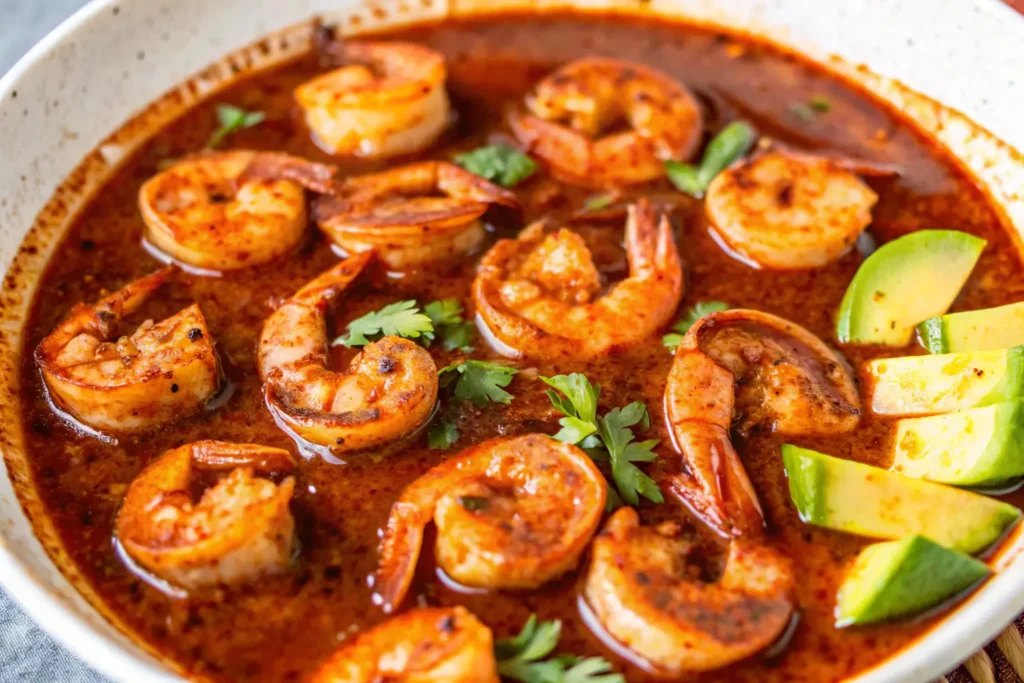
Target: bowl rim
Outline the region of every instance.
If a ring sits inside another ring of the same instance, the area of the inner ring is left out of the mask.
[[[1011,565],[1024,564],[1024,525],[1019,524],[1002,544],[997,564],[1004,565],[985,585],[903,648],[872,667],[855,673],[848,683],[872,683],[886,681],[932,680],[944,674],[989,642],[1024,609],[1024,571]],[[7,544],[4,534],[0,532],[0,584],[8,594],[42,630],[95,670],[114,680],[171,682],[183,680],[174,672],[172,662],[153,654],[143,642],[123,633],[133,646],[152,657],[136,656],[92,626],[37,576]],[[8,95],[34,66],[46,59],[49,52],[98,15],[118,6],[120,0],[90,0],[48,33],[14,64],[0,79],[0,100]],[[1024,45],[1024,20],[1012,9],[998,0],[970,0],[971,7],[999,16],[1006,31],[1016,34]],[[808,60],[820,65],[836,77],[849,81],[850,77],[814,55],[771,35],[757,35],[758,39],[802,55]],[[288,29],[279,27],[270,30],[266,35],[273,35]],[[948,150],[955,160],[960,160],[956,152]],[[913,121],[904,121],[906,125],[918,127]],[[119,121],[114,127],[115,131],[125,124]],[[936,140],[936,144],[948,149],[946,144]],[[204,93],[201,100],[213,94]],[[1018,160],[1024,159],[1017,151]]]

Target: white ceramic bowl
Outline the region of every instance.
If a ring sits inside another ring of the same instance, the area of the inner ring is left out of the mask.
[[[526,6],[542,10],[567,6],[683,16],[760,35],[812,57],[889,102],[950,149],[989,191],[1019,232],[1024,230],[1024,160],[1011,148],[1024,149],[1024,21],[996,0],[850,0],[838,4],[806,0],[577,0],[288,0],[96,0],[57,28],[0,81],[0,258],[8,268],[0,311],[0,442],[6,467],[0,475],[0,579],[8,592],[50,633],[98,670],[114,679],[136,683],[179,680],[174,672],[124,635],[62,556],[59,542],[41,513],[23,457],[17,398],[21,321],[31,300],[34,281],[69,218],[126,154],[163,123],[231,80],[233,72],[257,69],[308,48],[309,18],[320,12],[352,32],[421,18]],[[999,574],[922,639],[856,681],[925,681],[935,679],[988,641],[1024,607],[1024,538],[1018,533],[994,562]]]

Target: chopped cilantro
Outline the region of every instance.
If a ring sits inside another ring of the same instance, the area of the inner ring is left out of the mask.
[[[363,346],[384,336],[391,335],[414,339],[422,336],[429,340],[433,338],[433,326],[429,317],[419,311],[415,301],[409,300],[390,304],[377,311],[371,312],[350,322],[347,327],[347,333],[336,338],[331,345],[343,345],[348,347]]]
[[[710,313],[728,310],[730,306],[722,301],[707,301],[698,303],[686,311],[683,317],[672,326],[674,333],[664,335],[662,340],[665,347],[674,352],[678,345],[682,342],[683,336],[696,321]]]
[[[210,137],[206,145],[206,149],[214,149],[229,135],[238,130],[252,127],[262,122],[265,118],[264,112],[258,111],[249,112],[231,105],[221,104],[216,106],[216,115],[219,126]]]
[[[428,435],[428,445],[430,449],[447,450],[459,439],[459,432],[455,424],[445,420],[437,420],[430,428]]]
[[[536,163],[527,155],[505,145],[491,145],[478,148],[469,152],[460,154],[455,157],[455,163],[468,171],[505,187],[513,187],[533,175],[537,168]]]
[[[734,121],[723,128],[715,138],[706,147],[699,166],[671,160],[665,161],[664,165],[669,179],[676,188],[695,197],[702,197],[713,179],[738,159],[744,156],[756,139],[756,131],[746,121]]]
[[[818,95],[811,98],[808,103],[811,109],[820,113],[825,113],[831,110],[831,104],[828,99],[823,96]]]
[[[454,395],[457,399],[470,401],[479,408],[489,401],[509,404],[514,397],[503,389],[512,381],[512,377],[519,372],[516,368],[485,361],[468,359],[448,366],[439,371],[441,385],[447,387],[454,384]]]
[[[589,197],[584,201],[583,206],[584,210],[589,211],[598,211],[607,208],[615,202],[616,198],[612,193],[607,193],[603,194],[595,195]]]
[[[458,500],[461,506],[468,511],[476,511],[486,509],[489,505],[489,501],[486,497],[478,496],[465,495],[463,496],[458,496]]]
[[[426,305],[423,312],[431,321],[435,331],[443,341],[443,347],[445,351],[459,350],[468,353],[473,351],[472,341],[475,329],[473,323],[465,321],[462,316],[463,310],[462,304],[457,299],[446,299],[432,302]]]
[[[621,674],[613,673],[611,664],[601,657],[581,658],[574,655],[557,655],[549,657],[557,645],[561,632],[561,622],[557,620],[538,622],[536,615],[531,615],[521,632],[515,637],[496,640],[494,646],[495,656],[498,661],[498,672],[502,677],[525,683],[625,683],[625,678]]]

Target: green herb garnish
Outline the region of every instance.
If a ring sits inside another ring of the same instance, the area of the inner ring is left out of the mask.
[[[430,428],[428,435],[428,444],[429,448],[439,450],[447,450],[459,439],[459,432],[455,424],[444,420],[437,420]]]
[[[468,171],[505,187],[513,187],[533,175],[537,169],[537,165],[532,158],[510,147],[503,145],[490,145],[457,155],[454,162]]]
[[[442,338],[444,351],[460,350],[467,353],[474,351],[471,344],[475,328],[472,322],[464,321],[462,314],[464,309],[461,303],[455,299],[446,299],[429,303],[424,308],[424,313],[431,321],[435,332]]]
[[[588,197],[583,204],[583,209],[588,212],[595,211],[599,211],[608,207],[616,201],[616,196],[610,193],[607,193]]]
[[[206,149],[214,149],[229,135],[238,130],[249,128],[261,123],[265,118],[264,112],[258,111],[249,112],[231,105],[222,104],[216,106],[216,115],[219,125],[209,139],[206,145]]]
[[[665,347],[674,352],[682,340],[689,328],[701,318],[711,313],[728,310],[730,306],[722,301],[707,301],[698,303],[686,311],[683,317],[672,326],[674,333],[664,335],[662,340]]]
[[[433,325],[430,318],[420,311],[415,301],[409,300],[390,304],[377,311],[371,312],[350,322],[347,327],[347,333],[333,340],[332,345],[343,345],[347,347],[363,346],[384,336],[393,335],[414,339],[422,337],[433,339]]]
[[[557,645],[561,631],[561,622],[557,620],[538,622],[535,614],[531,616],[517,637],[497,639],[494,646],[495,656],[498,661],[498,673],[505,678],[526,683],[626,683],[623,675],[611,672],[612,665],[601,657],[582,658],[574,655],[557,655],[549,657]]]
[[[514,397],[503,389],[512,381],[512,377],[519,372],[516,368],[491,362],[468,359],[448,366],[439,371],[440,382],[443,387],[454,385],[454,395],[457,399],[470,401],[478,407],[485,405],[488,401],[509,404]]]
[[[713,179],[721,172],[744,155],[750,149],[756,138],[756,131],[746,121],[736,121],[726,125],[707,146],[699,165],[693,165],[671,160],[664,162],[668,178],[677,189],[698,198],[702,197]]]
[[[831,110],[831,104],[827,98],[819,95],[811,98],[808,103],[811,109],[820,113],[825,113]]]
[[[600,395],[600,385],[594,385],[581,373],[540,378],[556,390],[546,392],[552,405],[565,416],[558,421],[562,428],[553,438],[567,443],[578,444],[596,460],[609,462],[618,495],[630,505],[638,505],[640,495],[658,504],[664,500],[656,483],[633,463],[653,461],[657,456],[652,449],[659,443],[657,439],[635,442],[632,427],[639,425],[641,430],[649,429],[650,419],[645,405],[638,401],[611,410],[601,417],[596,416],[597,401]],[[610,506],[614,506],[617,500],[609,497]]]
[[[486,509],[489,505],[489,501],[486,497],[466,495],[464,496],[458,496],[458,500],[461,506],[468,511],[476,511]]]

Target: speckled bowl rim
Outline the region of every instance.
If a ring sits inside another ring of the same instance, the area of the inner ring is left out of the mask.
[[[1024,103],[1024,84],[1008,80],[1009,96],[1000,101],[998,88],[979,98],[960,98],[954,87],[985,93],[985,89],[957,77],[955,59],[942,74],[935,69],[901,70],[900,57],[912,62],[913,40],[941,42],[939,27],[946,32],[946,41],[963,49],[982,50],[981,44],[1006,46],[1004,59],[1024,65],[1024,21],[996,0],[938,0],[928,3],[871,1],[858,3],[862,12],[870,5],[872,19],[859,32],[877,34],[866,42],[889,40],[887,59],[875,58],[837,21],[819,26],[815,19],[845,10],[797,0],[490,0],[430,0],[414,11],[395,11],[404,0],[368,0],[342,12],[339,0],[301,0],[277,4],[272,0],[202,4],[201,0],[160,0],[132,5],[120,0],[93,0],[42,40],[0,80],[0,142],[14,144],[15,136],[3,140],[3,114],[14,116],[13,93],[32,81],[33,72],[72,50],[77,39],[97,50],[112,26],[105,13],[158,11],[169,22],[177,15],[183,23],[189,12],[240,18],[243,11],[256,16],[240,40],[218,49],[194,67],[195,76],[161,84],[163,88],[183,83],[155,100],[156,93],[133,106],[140,114],[114,117],[128,122],[109,135],[112,124],[102,122],[87,143],[99,146],[72,169],[35,220],[8,210],[10,203],[23,202],[32,217],[42,204],[21,198],[11,169],[0,169],[0,220],[15,223],[14,235],[0,246],[7,261],[15,241],[32,229],[13,256],[4,285],[0,332],[0,414],[8,424],[0,433],[6,471],[21,488],[20,507],[5,476],[0,483],[0,582],[40,626],[100,672],[123,681],[175,681],[174,664],[124,635],[128,630],[101,604],[73,567],[62,561],[60,543],[41,511],[20,458],[20,424],[10,422],[20,413],[16,398],[21,313],[29,303],[34,286],[19,287],[10,276],[14,271],[35,272],[47,259],[57,237],[86,198],[136,145],[192,104],[230,83],[239,74],[259,69],[303,51],[308,43],[309,17],[316,13],[345,17],[348,32],[444,16],[527,8],[538,12],[573,5],[578,8],[688,18],[698,23],[730,27],[788,46],[890,104],[952,152],[998,203],[1019,244],[1024,221],[1024,161],[1016,151],[964,116],[914,92],[896,79],[957,106],[1019,148],[1024,148],[1024,126],[1007,126],[1015,96]],[[850,681],[926,681],[940,676],[994,637],[1024,606],[1024,539],[1019,529],[994,561],[1000,574],[905,650]],[[846,46],[850,54],[831,56],[818,44]],[[142,53],[148,45],[142,35],[124,38]],[[899,27],[920,25],[933,34],[928,39]],[[22,184],[39,159],[20,166]],[[773,23],[772,11],[788,16],[785,26]],[[879,68],[886,78],[858,65],[860,61]],[[904,37],[908,53],[892,46]],[[971,28],[972,18],[985,28]]]

